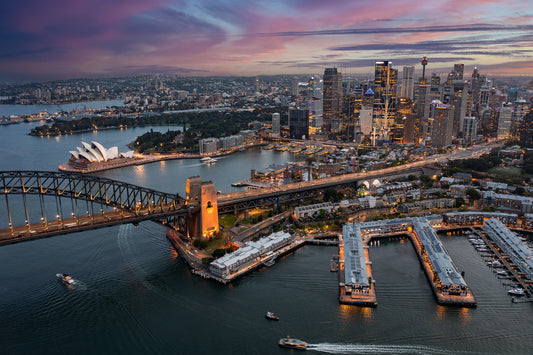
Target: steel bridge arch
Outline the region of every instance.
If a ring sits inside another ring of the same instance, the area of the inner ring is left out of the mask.
[[[111,179],[88,175],[66,172],[40,171],[1,171],[0,176],[0,195],[21,194],[28,194],[59,197],[89,201],[112,207],[116,207],[136,214],[142,210],[148,210],[149,214],[175,211],[183,207],[185,200],[178,194],[170,194]]]
[[[185,201],[178,193],[174,195],[115,180],[88,175],[66,172],[44,171],[0,171],[0,195],[5,195],[10,224],[11,226],[11,216],[8,199],[8,195],[23,195],[25,206],[26,204],[25,195],[40,195],[41,199],[45,196],[52,196],[58,198],[67,198],[73,200],[82,200],[114,208],[140,216],[161,215],[176,212],[183,208]]]

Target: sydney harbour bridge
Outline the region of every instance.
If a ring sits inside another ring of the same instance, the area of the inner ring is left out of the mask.
[[[0,245],[126,223],[137,223],[147,220],[162,224],[188,235],[192,216],[204,213],[200,206],[188,202],[185,198],[176,193],[167,193],[110,179],[75,173],[44,171],[2,171],[0,175],[0,196],[0,221]],[[410,174],[421,175],[428,162],[421,161],[410,164],[363,173],[353,173],[316,180],[302,182],[276,187],[216,195],[218,213],[233,213],[259,206],[275,206],[284,203],[320,196],[326,189],[335,188],[356,187],[362,184],[368,186],[384,180],[392,180],[405,177]]]

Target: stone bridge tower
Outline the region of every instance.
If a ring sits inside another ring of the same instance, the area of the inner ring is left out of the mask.
[[[214,185],[212,181],[202,182],[200,176],[196,176],[187,178],[186,191],[186,195],[187,205],[191,213],[188,222],[188,237],[202,237],[207,238],[219,231],[217,197]]]

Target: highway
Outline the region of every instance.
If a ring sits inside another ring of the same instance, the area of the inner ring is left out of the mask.
[[[378,178],[389,175],[405,173],[415,170],[427,165],[438,163],[443,164],[449,160],[473,158],[477,158],[482,155],[490,152],[490,151],[499,144],[491,143],[479,144],[464,150],[458,150],[445,154],[438,154],[429,156],[424,159],[406,164],[393,167],[365,172],[347,174],[315,180],[301,182],[268,188],[250,190],[218,195],[218,205],[222,206],[255,199],[282,195],[292,192],[337,186],[347,183]]]

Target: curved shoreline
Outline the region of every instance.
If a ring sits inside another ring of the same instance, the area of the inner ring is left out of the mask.
[[[137,154],[134,159],[117,162],[91,163],[87,169],[76,168],[69,163],[65,163],[58,166],[58,170],[65,172],[88,173],[98,172],[108,170],[134,165],[142,165],[160,161],[182,159],[200,159],[207,156],[214,158],[229,155],[235,152],[263,145],[266,143],[261,142],[235,148],[229,151],[222,152],[209,155],[202,155],[198,153],[177,153],[169,154],[145,155]]]

